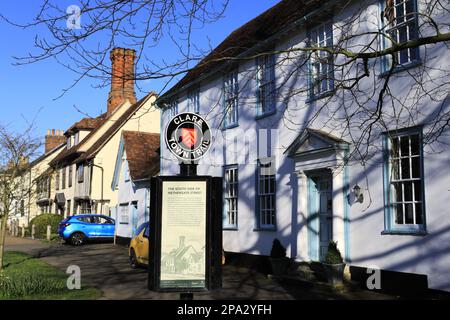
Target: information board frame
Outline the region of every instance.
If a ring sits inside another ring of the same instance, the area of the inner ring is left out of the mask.
[[[150,290],[162,292],[201,292],[208,291],[211,287],[212,282],[211,275],[212,264],[213,260],[211,254],[213,248],[212,237],[212,227],[215,223],[211,220],[212,200],[212,177],[208,176],[159,176],[151,178],[151,197],[150,202],[151,206],[150,215],[149,261],[148,272],[149,270],[148,285]],[[178,286],[169,287],[161,285],[161,273],[162,255],[161,251],[162,243],[162,224],[163,194],[163,184],[166,182],[206,182],[205,203],[205,237],[205,260],[204,271],[205,277],[204,282],[204,286]]]

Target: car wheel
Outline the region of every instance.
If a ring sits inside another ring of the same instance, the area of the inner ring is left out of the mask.
[[[136,269],[138,267],[138,263],[135,252],[132,248],[130,251],[130,255],[129,260],[130,266],[132,269]]]
[[[85,238],[84,234],[77,232],[70,236],[70,243],[74,246],[80,246],[84,244],[85,242]]]

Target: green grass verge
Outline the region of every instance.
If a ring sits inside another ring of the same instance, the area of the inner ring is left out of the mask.
[[[18,299],[33,300],[86,300],[97,299],[102,295],[100,290],[82,285],[80,290],[69,290],[65,284],[69,275],[51,266],[45,262],[24,253],[16,252],[5,252],[4,268],[0,273],[0,300]]]

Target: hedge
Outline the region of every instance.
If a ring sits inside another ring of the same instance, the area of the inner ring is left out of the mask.
[[[57,231],[58,225],[64,218],[63,216],[55,214],[42,214],[30,220],[30,231],[32,225],[35,225],[35,237],[38,238],[46,238],[47,230],[47,225],[51,225],[51,233],[56,233]]]

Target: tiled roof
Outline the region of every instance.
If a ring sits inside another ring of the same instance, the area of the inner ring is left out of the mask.
[[[147,179],[157,174],[160,170],[160,156],[159,152],[160,144],[160,135],[155,133],[147,133],[135,131],[123,131],[124,147],[127,155],[127,159],[131,177],[133,181]]]
[[[275,35],[309,13],[317,9],[328,1],[309,0],[283,0],[271,8],[234,31],[194,68],[188,72],[185,76],[159,99],[162,100],[172,93],[180,89],[189,83],[206,75],[216,67],[231,60],[227,58],[237,57],[261,42]]]
[[[66,134],[71,133],[78,130],[91,130],[95,129],[101,125],[105,121],[106,117],[106,112],[98,117],[94,118],[84,118],[73,125],[66,131]]]
[[[87,135],[86,139],[98,128],[106,121],[106,114],[103,114],[96,118],[85,118],[77,122],[68,129],[65,134],[71,133],[76,130],[87,130],[85,129],[93,130]],[[67,163],[72,161],[80,155],[77,151],[80,145],[80,144],[72,146],[70,149],[65,149],[58,154],[50,163],[51,166],[55,166],[61,163]]]

